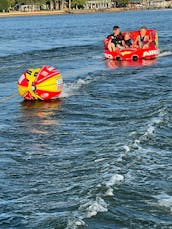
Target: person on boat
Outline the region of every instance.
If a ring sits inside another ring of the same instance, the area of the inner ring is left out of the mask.
[[[113,34],[107,36],[108,41],[109,39],[108,46],[109,51],[116,51],[122,48],[124,44],[124,37],[121,32],[120,29],[120,27],[118,26],[114,26],[113,29]]]
[[[136,38],[134,42],[134,47],[139,48],[144,48],[142,49],[149,48],[149,45],[151,41],[150,42],[150,38],[148,34],[147,33],[147,27],[143,26],[142,26],[139,31],[139,34]]]
[[[133,40],[131,38],[129,33],[126,33],[124,37],[124,47],[127,48],[128,48],[132,47],[133,44]]]

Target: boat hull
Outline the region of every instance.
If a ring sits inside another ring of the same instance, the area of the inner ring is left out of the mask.
[[[105,49],[104,52],[105,58],[109,59],[118,60],[122,60],[120,61],[127,60],[133,60],[135,61],[139,59],[152,59],[157,58],[159,54],[159,50],[155,48],[139,49],[141,48],[125,48],[120,50],[111,52],[109,50]]]

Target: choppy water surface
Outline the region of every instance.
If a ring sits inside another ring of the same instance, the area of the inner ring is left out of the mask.
[[[146,228],[172,228],[172,91],[172,48],[171,9],[161,11],[126,12],[118,13],[102,13],[83,15],[69,15],[34,17],[0,18],[0,143],[1,147],[0,160],[0,228],[13,228],[68,229],[87,228],[91,229]],[[156,61],[148,61],[140,63],[135,62],[132,67],[125,63],[121,67],[113,62],[106,62],[103,58],[103,39],[115,24],[120,25],[122,30],[133,30],[143,25],[157,29],[159,34],[160,56]],[[60,100],[49,102],[25,102],[17,94],[17,80],[25,69],[39,67],[45,64],[54,66],[62,73],[64,80],[64,90]]]

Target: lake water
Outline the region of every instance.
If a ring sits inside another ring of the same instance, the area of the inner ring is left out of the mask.
[[[166,229],[172,228],[172,59],[172,10],[89,14],[0,18],[0,153],[0,228],[21,229],[85,229],[128,229],[149,228]],[[134,30],[144,25],[158,30],[160,53],[159,58],[154,61],[134,62],[131,67],[126,63],[115,64],[104,60],[103,53],[103,40],[106,35],[110,34],[114,25],[120,25],[122,31]],[[45,65],[52,65],[62,73],[64,82],[64,90],[59,100],[50,102],[25,102],[17,93],[17,82],[21,74],[28,68],[36,68]]]

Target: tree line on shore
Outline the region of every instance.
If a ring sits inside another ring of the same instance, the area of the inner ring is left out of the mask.
[[[75,8],[84,8],[84,4],[85,5],[87,0],[0,0],[0,11],[3,12],[9,11],[10,9],[14,10],[19,10],[19,6],[24,5],[36,5],[40,6],[40,7],[40,11],[46,8],[43,8],[41,6],[48,6],[48,8],[45,9],[47,9],[52,10],[62,10],[65,8],[70,8],[68,9]],[[121,6],[123,7],[127,5],[130,1],[131,0],[116,0],[114,2],[116,6]]]

